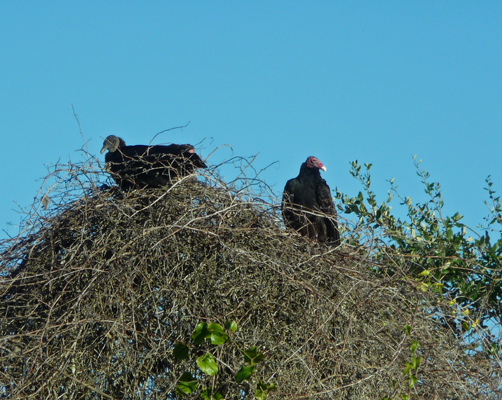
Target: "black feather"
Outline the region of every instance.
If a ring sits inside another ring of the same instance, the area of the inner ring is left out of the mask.
[[[133,188],[158,187],[163,187],[170,184],[177,179],[192,174],[196,168],[207,168],[207,166],[194,151],[194,147],[189,144],[156,145],[152,146],[143,145],[127,146],[121,138],[111,135],[105,139],[101,153],[108,149],[105,159],[107,166],[107,170],[118,185],[125,190]]]
[[[325,180],[321,178],[320,171],[321,168],[325,169],[322,163],[314,157],[309,157],[306,162],[302,164],[299,175],[296,178],[288,180],[285,186],[282,202],[282,211],[285,224],[290,227],[298,231],[301,235],[312,238],[316,238],[320,242],[329,242],[336,246],[340,245],[340,237],[337,220],[337,215],[330,189]]]

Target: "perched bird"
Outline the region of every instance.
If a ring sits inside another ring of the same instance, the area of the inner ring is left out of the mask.
[[[134,188],[157,187],[162,187],[167,185],[177,178],[186,176],[193,173],[196,168],[207,168],[207,166],[195,152],[193,146],[189,144],[154,145],[150,146],[144,145],[126,146],[124,140],[111,134],[104,141],[101,154],[108,150],[105,156],[106,168],[118,185],[125,190]]]
[[[311,238],[315,238],[320,242],[329,242],[336,246],[340,245],[340,236],[338,228],[336,209],[331,194],[330,189],[325,180],[320,176],[320,170],[326,171],[326,167],[315,157],[311,156],[302,164],[299,175],[296,178],[288,180],[285,186],[282,201],[282,212],[285,224],[290,227],[296,230],[302,235]]]

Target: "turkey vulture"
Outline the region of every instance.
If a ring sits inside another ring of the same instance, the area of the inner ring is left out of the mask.
[[[340,244],[340,236],[338,228],[336,209],[331,194],[330,189],[325,180],[321,178],[320,170],[326,171],[326,167],[315,157],[311,156],[302,164],[299,175],[296,178],[288,180],[285,186],[282,202],[282,211],[284,220],[286,225],[300,232],[301,235],[312,238],[316,238],[320,242],[329,242],[337,246]]]
[[[125,190],[133,188],[160,187],[168,185],[176,178],[186,176],[194,172],[195,168],[207,168],[207,166],[195,152],[193,146],[189,144],[156,145],[152,146],[142,145],[126,146],[124,140],[111,134],[104,141],[101,154],[108,150],[105,158],[107,170],[118,185]]]

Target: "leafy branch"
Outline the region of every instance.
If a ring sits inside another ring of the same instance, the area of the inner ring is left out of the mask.
[[[225,323],[225,329],[220,325],[216,323],[207,323],[205,322],[198,324],[192,336],[193,345],[192,349],[185,343],[177,342],[173,350],[173,354],[177,360],[189,360],[191,352],[197,351],[197,347],[206,342],[212,345],[217,346],[223,345],[228,342],[232,345],[237,347],[236,343],[231,340],[231,334],[236,332],[238,328],[236,321]],[[245,350],[238,349],[242,354],[244,358],[244,362],[240,369],[235,375],[235,381],[239,384],[250,379],[255,371],[258,364],[265,359],[265,355],[257,351],[257,347],[255,346]],[[209,352],[207,352],[195,360],[201,372],[207,376],[213,376],[217,374],[219,370],[216,358]],[[176,388],[179,394],[191,394],[195,392],[199,385],[199,380],[193,376],[191,372],[186,371],[181,375]],[[258,400],[265,400],[269,392],[275,389],[275,384],[258,381],[255,396]],[[218,400],[223,399],[222,394],[210,386],[202,387],[200,394],[203,399],[208,400]],[[200,374],[195,374],[199,377],[204,376]]]
[[[437,182],[430,182],[430,174],[420,166],[420,161],[414,159],[414,163],[428,199],[425,203],[414,203],[410,197],[401,197],[394,183],[394,179],[390,180],[391,187],[386,201],[379,202],[376,195],[371,188],[371,164],[364,164],[365,169],[356,161],[352,162],[350,172],[364,187],[354,198],[338,191],[336,195],[345,213],[355,215],[356,219],[353,239],[355,245],[366,240],[374,240],[373,255],[376,274],[394,277],[398,269],[391,266],[398,266],[408,272],[405,279],[416,282],[416,287],[424,291],[432,290],[445,299],[454,300],[463,311],[473,317],[475,323],[456,323],[464,331],[479,327],[487,328],[493,318],[499,318],[502,312],[501,300],[502,296],[502,236],[494,240],[490,238],[490,233],[501,234],[502,208],[499,195],[497,197],[489,176],[486,180],[490,202],[486,202],[490,212],[484,234],[478,234],[462,222],[463,216],[457,212],[450,216],[445,215],[441,185]],[[394,216],[390,202],[396,194],[406,208],[406,219],[401,219]],[[364,226],[372,226],[375,236],[369,239],[356,232],[364,232]]]

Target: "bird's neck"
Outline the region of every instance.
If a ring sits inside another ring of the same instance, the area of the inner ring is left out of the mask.
[[[306,165],[306,163],[303,163],[301,167],[300,174],[299,176],[304,178],[315,179],[322,179],[318,168],[311,168]]]

